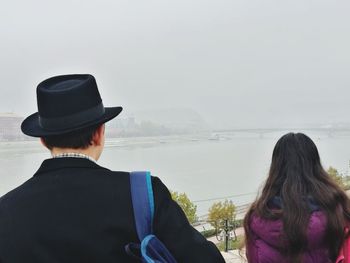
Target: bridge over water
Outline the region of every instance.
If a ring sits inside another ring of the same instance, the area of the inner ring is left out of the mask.
[[[278,132],[288,132],[286,131],[295,132],[311,132],[327,134],[330,138],[331,137],[337,134],[343,134],[350,135],[350,127],[303,127],[297,128],[293,127],[291,128],[241,128],[225,129],[221,129],[213,131],[215,133],[248,133],[259,134],[261,138],[262,137],[266,134]]]

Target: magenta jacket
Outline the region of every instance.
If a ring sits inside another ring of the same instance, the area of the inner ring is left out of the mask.
[[[280,220],[266,220],[253,215],[250,221],[251,241],[247,244],[246,253],[250,263],[292,263],[287,261],[283,255],[279,252],[283,245],[280,239],[283,230],[282,221]],[[332,263],[328,256],[328,250],[324,243],[324,238],[327,221],[326,216],[320,211],[316,211],[311,213],[308,229],[308,248],[303,257],[304,258],[303,263]]]

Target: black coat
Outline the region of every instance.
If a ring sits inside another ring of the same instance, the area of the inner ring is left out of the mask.
[[[133,215],[130,190],[129,173],[123,172],[114,172],[100,166],[86,159],[76,158],[59,158],[45,160],[34,176],[22,185],[7,194],[0,199],[0,263],[127,263],[140,262],[125,255],[124,246],[130,242],[138,242]],[[152,177],[155,200],[154,232],[161,239],[179,263],[186,262],[191,263],[224,262],[222,256],[213,244],[209,242],[190,226],[182,210],[172,199],[167,188],[157,177]]]

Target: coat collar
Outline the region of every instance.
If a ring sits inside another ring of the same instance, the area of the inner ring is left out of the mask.
[[[321,209],[320,207],[314,198],[310,196],[306,196],[308,197],[303,198],[308,206],[310,211],[311,212],[320,211]],[[272,208],[283,209],[283,201],[281,197],[279,196],[274,196],[269,202],[269,206]]]
[[[44,160],[37,172],[33,175],[35,176],[40,175],[47,172],[60,169],[69,168],[83,168],[100,169],[104,169],[108,170],[106,168],[102,167],[95,163],[87,159],[81,158],[72,158],[66,157],[68,158],[52,158]]]

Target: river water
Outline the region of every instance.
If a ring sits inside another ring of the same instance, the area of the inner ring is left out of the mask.
[[[226,197],[230,199],[237,205],[243,205],[252,201],[264,180],[268,171],[273,148],[277,140],[284,133],[271,133],[261,137],[256,134],[240,133],[242,134],[222,134],[215,136],[204,134],[162,137],[116,139],[107,141],[105,150],[98,163],[111,169],[128,171],[139,170],[151,170],[153,175],[157,176],[172,190],[186,193],[197,204],[199,216],[206,214],[209,207],[214,201],[222,200]],[[0,143],[0,195],[4,194],[31,177],[41,164],[42,160],[50,157],[49,153],[37,141],[31,142]],[[310,135],[318,147],[324,167],[333,166],[343,173],[348,174],[350,155],[350,136],[344,135],[337,135],[330,137],[326,134],[319,133]]]

